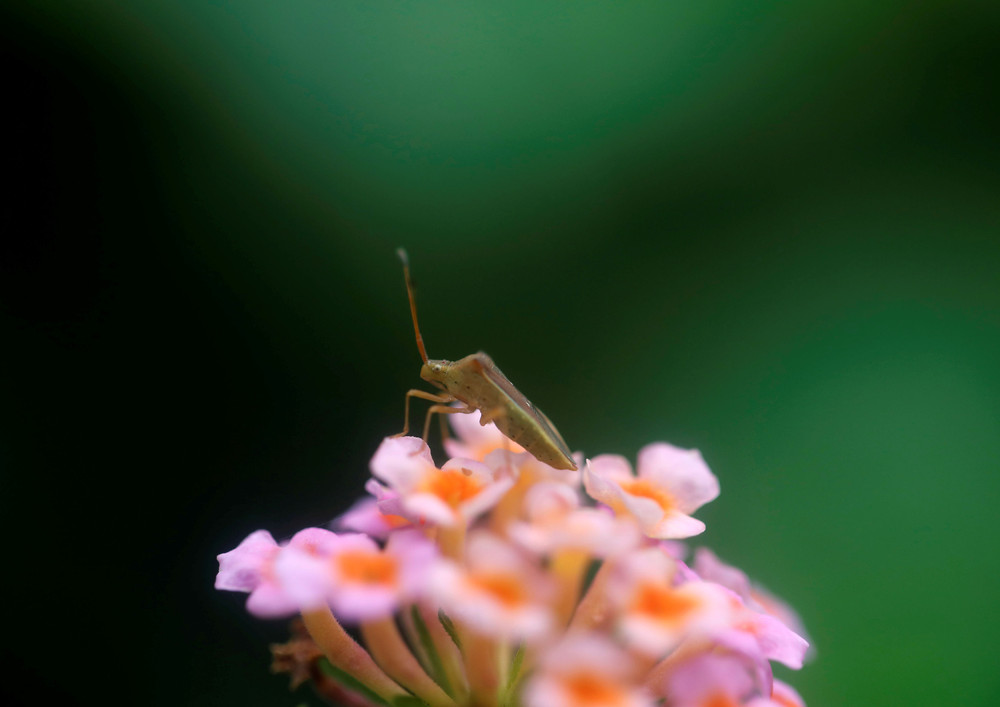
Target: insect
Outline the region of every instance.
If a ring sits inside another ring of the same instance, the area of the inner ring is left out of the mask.
[[[417,345],[423,362],[420,372],[421,378],[445,392],[437,394],[418,389],[410,389],[406,394],[404,429],[399,435],[405,435],[409,428],[409,405],[412,397],[435,402],[428,410],[422,437],[427,440],[431,416],[435,413],[444,414],[467,414],[479,410],[481,415],[480,422],[484,426],[491,422],[507,437],[520,445],[540,461],[558,469],[576,470],[577,467],[565,442],[550,420],[511,383],[486,353],[478,352],[455,361],[428,359],[418,322],[414,290],[410,276],[408,258],[405,250],[399,249],[397,253],[402,261]],[[448,403],[461,402],[464,407],[451,407]]]

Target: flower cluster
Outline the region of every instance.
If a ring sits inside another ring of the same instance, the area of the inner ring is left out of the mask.
[[[385,438],[372,459],[368,494],[328,529],[307,528],[280,545],[266,530],[255,531],[235,549],[220,556],[216,588],[248,592],[247,610],[260,617],[302,617],[292,642],[274,648],[276,668],[292,673],[293,686],[310,679],[320,694],[336,704],[504,707],[727,707],[803,707],[794,689],[772,677],[771,660],[799,669],[809,648],[798,618],[785,604],[751,584],[747,576],[702,547],[687,564],[682,540],[703,532],[705,525],[690,514],[719,495],[719,483],[698,452],[656,442],[639,451],[635,473],[627,459],[612,455],[575,459],[580,471],[558,470],[541,463],[501,435],[492,424],[481,426],[477,414],[450,416],[457,438],[445,443],[450,460],[438,467],[424,441],[413,437]],[[341,626],[353,626],[360,642]]]

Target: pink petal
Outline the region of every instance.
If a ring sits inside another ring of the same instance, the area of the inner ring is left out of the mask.
[[[481,412],[477,410],[470,413],[449,415],[448,420],[459,440],[446,439],[444,443],[446,452],[453,457],[466,457],[479,451],[488,450],[504,443],[505,438],[493,423],[481,425]],[[510,442],[512,450],[516,445]],[[519,445],[516,451],[521,451]]]
[[[332,550],[336,546],[339,535],[326,529],[313,527],[304,529],[296,533],[288,543],[288,547],[300,549],[308,553],[319,556],[329,555]]]
[[[773,682],[773,673],[771,665],[766,656],[761,652],[759,644],[755,636],[744,631],[733,629],[728,629],[714,634],[713,642],[739,657],[753,674],[756,684],[760,686],[760,693],[765,694],[771,694]]]
[[[316,555],[303,548],[285,547],[275,561],[273,569],[275,581],[273,585],[274,590],[280,588],[281,597],[270,595],[269,600],[275,602],[280,606],[280,600],[290,604],[297,610],[310,609],[325,605],[334,585],[328,558]]]
[[[692,513],[702,505],[716,498],[720,492],[718,480],[709,469],[698,450],[685,450],[663,442],[646,445],[638,454],[638,477],[649,479],[667,488],[678,504],[679,509],[685,513]]]
[[[700,705],[705,700],[720,693],[738,704],[760,689],[753,676],[753,672],[744,660],[739,656],[705,653],[694,657],[678,665],[668,678],[667,693],[670,704],[679,706]]]
[[[746,602],[750,597],[750,581],[746,574],[734,567],[724,563],[708,548],[700,548],[696,551],[694,569],[702,579],[720,584],[736,593]]]
[[[674,586],[693,581],[701,581],[701,577],[694,572],[687,564],[679,559],[676,560],[677,568],[673,580]],[[663,550],[669,555],[676,558],[676,556],[669,546]],[[669,541],[661,541],[660,546],[666,545]]]
[[[336,519],[333,524],[334,527],[365,533],[378,539],[384,539],[393,528],[385,519],[386,515],[380,510],[377,499],[366,497],[358,501],[347,511]]]
[[[604,478],[618,480],[629,480],[634,478],[631,465],[625,457],[618,455],[604,454],[595,457],[589,461],[589,465],[594,473]]]
[[[382,485],[375,479],[369,479],[365,485],[365,489],[376,499],[377,503],[378,511],[385,516],[392,516],[405,517],[405,511],[400,494],[396,491],[388,488]]]
[[[399,580],[401,597],[409,601],[416,600],[424,595],[426,587],[426,579],[429,571],[440,559],[437,546],[418,531],[403,529],[391,535],[384,551],[398,560],[400,571]]]
[[[654,532],[647,532],[650,537],[679,539],[692,537],[705,531],[706,527],[703,522],[677,511],[666,514],[656,525]]]
[[[390,437],[383,440],[369,464],[373,474],[387,483],[398,491],[405,491],[415,486],[426,473],[429,467],[435,468],[429,449],[422,439],[415,437]]]
[[[234,550],[216,556],[220,566],[215,583],[215,588],[221,590],[250,592],[260,585],[265,564],[270,562],[278,551],[279,547],[271,534],[265,530],[258,530],[246,537]]]
[[[755,632],[762,651],[767,658],[778,661],[793,669],[801,669],[809,645],[807,641],[787,627],[782,621],[768,614],[755,614]]]
[[[601,460],[599,456],[596,460],[590,460],[585,463],[583,474],[584,487],[588,495],[600,502],[610,507],[621,506],[623,493],[616,480],[616,473],[611,465],[604,463],[595,465],[595,461]],[[629,475],[629,479],[633,478]]]
[[[337,590],[331,598],[331,604],[334,614],[340,619],[351,622],[379,619],[392,615],[399,606],[399,598],[398,593],[388,588],[376,587],[342,587]]]
[[[379,546],[372,538],[360,533],[350,533],[344,534],[336,535],[336,539],[329,547],[331,554],[338,554],[346,552],[375,553],[380,551]]]
[[[401,514],[416,524],[420,525],[429,524],[450,527],[458,525],[463,517],[458,512],[436,495],[429,493],[415,493],[401,500],[402,506]]]
[[[811,643],[804,659],[809,660],[815,657],[816,651],[800,617],[788,603],[772,594],[760,585],[752,584],[748,605],[763,612],[775,617],[785,624],[789,629]]]
[[[549,481],[540,481],[533,485],[525,496],[524,503],[524,509],[528,517],[532,519],[542,519],[549,516],[562,515],[580,506],[580,496],[575,489],[565,484]]]
[[[248,612],[260,618],[284,618],[298,613],[300,609],[298,602],[274,582],[262,582],[249,596],[246,604]]]

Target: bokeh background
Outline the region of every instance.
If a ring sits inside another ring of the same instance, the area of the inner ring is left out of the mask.
[[[654,439],[700,448],[722,483],[723,495],[700,513],[709,531],[699,539],[798,607],[818,649],[818,660],[790,678],[811,706],[1000,704],[998,511],[1000,504],[1000,183],[1000,4],[985,1],[639,2],[298,2],[14,2],[0,10],[6,119],[3,255],[4,422],[0,440],[8,567],[5,592],[16,616],[3,645],[5,666],[19,674],[2,689],[69,704],[292,705],[316,701],[268,672],[267,642],[283,639],[286,627],[246,616],[240,597],[212,591],[216,555],[262,526],[281,536],[333,518],[360,495],[372,450],[401,424],[403,391],[418,384],[418,361],[395,247],[410,249],[429,353],[452,359],[482,348],[555,421],[574,449],[629,454]]]

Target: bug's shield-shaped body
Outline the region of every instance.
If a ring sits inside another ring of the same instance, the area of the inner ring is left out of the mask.
[[[420,377],[444,390],[471,409],[480,409],[482,425],[493,421],[502,433],[525,449],[540,461],[557,469],[576,470],[576,465],[564,440],[549,419],[522,394],[504,375],[486,353],[478,352],[456,361],[430,360],[422,366]]]

